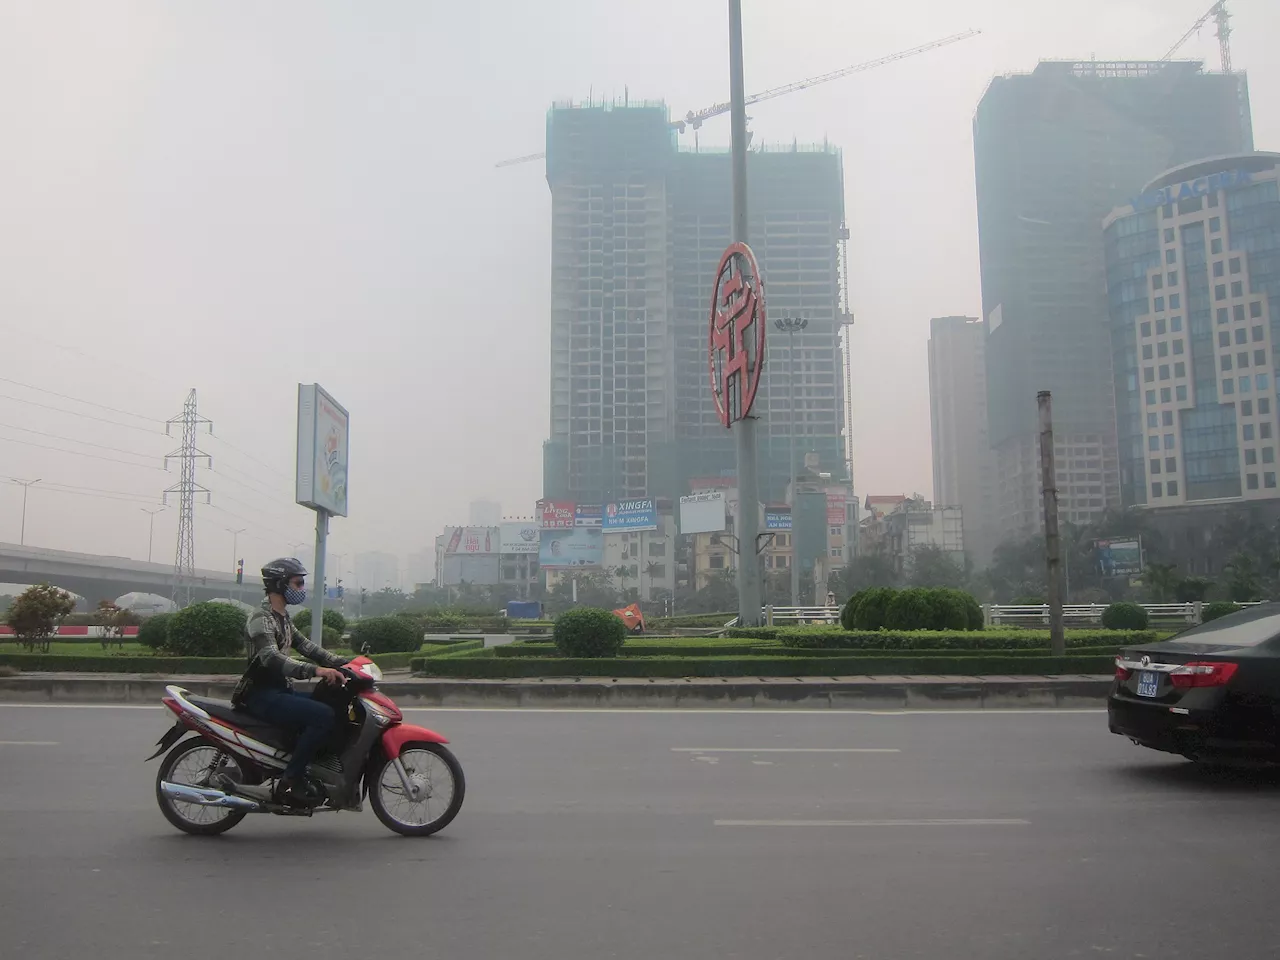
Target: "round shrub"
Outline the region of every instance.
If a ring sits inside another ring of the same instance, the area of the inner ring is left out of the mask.
[[[553,639],[561,656],[577,658],[595,658],[616,656],[626,640],[627,628],[621,619],[610,611],[590,608],[576,608],[563,613],[556,619],[553,630]]]
[[[323,645],[326,650],[332,650],[341,646],[342,640],[342,635],[340,631],[326,624],[322,628],[322,641]]]
[[[412,619],[398,616],[384,616],[365,619],[356,622],[351,630],[351,649],[358,651],[366,647],[370,653],[415,652],[421,647],[423,638],[422,632]]]
[[[982,607],[973,595],[959,590],[965,607],[968,629],[975,631],[985,629],[985,616]]]
[[[939,618],[938,606],[934,591],[924,588],[909,588],[899,592],[893,597],[886,610],[885,617],[885,628],[892,630],[922,630],[935,629],[934,624]]]
[[[862,630],[878,630],[885,627],[887,610],[897,591],[889,587],[878,587],[862,591],[854,613],[854,628]]]
[[[158,613],[144,619],[140,625],[137,637],[139,643],[149,648],[154,652],[158,652],[168,647],[169,627],[173,614],[169,613]]]
[[[853,630],[857,628],[855,617],[858,605],[868,591],[865,590],[854,593],[843,606],[840,618],[841,626],[846,630]]]
[[[172,614],[169,624],[167,649],[181,656],[204,657],[228,657],[244,652],[246,615],[238,606],[214,601],[194,604]]]
[[[966,631],[971,629],[969,603],[973,599],[962,591],[951,588],[934,588],[929,590],[934,608],[934,616],[927,629]]]
[[[342,613],[335,609],[325,609],[322,614],[323,630],[331,629],[336,630],[340,637],[346,628],[346,620]],[[312,618],[311,609],[306,609],[291,618],[295,629],[309,637]]]
[[[1125,630],[1144,630],[1148,627],[1149,618],[1146,610],[1138,604],[1130,602],[1118,602],[1110,604],[1102,613],[1102,625],[1108,629]]]
[[[1230,601],[1214,601],[1202,607],[1202,622],[1208,622],[1239,611],[1243,608],[1239,605]]]

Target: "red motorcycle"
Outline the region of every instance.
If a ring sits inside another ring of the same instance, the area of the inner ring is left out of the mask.
[[[288,762],[295,735],[257,719],[224,700],[191,695],[179,686],[167,686],[163,704],[177,717],[174,725],[161,739],[150,761],[168,749],[157,776],[156,794],[162,813],[176,828],[191,834],[209,836],[226,832],[251,812],[303,817],[326,811],[361,811],[366,795],[378,819],[390,829],[405,836],[426,836],[441,830],[455,818],[466,794],[463,771],[441,735],[425,728],[404,723],[400,709],[376,688],[382,672],[368,657],[358,656],[343,671],[347,679],[341,687],[318,686],[314,697],[333,706],[340,719],[330,740],[307,769],[307,777],[320,787],[321,798],[308,805],[281,804],[273,800],[273,784]]]

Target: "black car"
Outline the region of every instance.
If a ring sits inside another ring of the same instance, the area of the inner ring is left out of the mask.
[[[1216,764],[1236,761],[1280,763],[1280,603],[1264,603],[1186,630],[1169,640],[1125,648],[1116,659],[1116,674],[1108,698],[1109,730],[1153,749],[1182,755],[1198,762]]]

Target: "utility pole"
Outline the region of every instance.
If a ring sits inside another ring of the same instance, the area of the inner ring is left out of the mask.
[[[1040,391],[1037,396],[1039,414],[1042,485],[1050,626],[1051,656],[1065,656],[1062,571],[1060,551],[1060,542],[1051,403],[1050,391]]]
[[[20,545],[25,545],[25,523],[27,504],[27,497],[30,487],[41,482],[41,478],[27,481],[14,479],[14,482],[23,487],[23,494],[20,537]]]
[[[187,397],[182,414],[166,422],[166,433],[171,434],[173,425],[182,425],[181,446],[164,458],[165,468],[173,458],[180,462],[180,482],[164,490],[164,500],[166,504],[171,493],[179,496],[179,521],[171,599],[176,609],[190,604],[194,577],[194,504],[196,495],[201,494],[210,502],[210,491],[196,482],[196,462],[204,459],[211,468],[211,457],[197,448],[196,439],[199,426],[206,426],[212,434],[212,422],[198,414],[196,392],[193,387]]]
[[[244,528],[236,529],[227,528],[228,532],[232,533],[233,537],[233,555],[232,570],[234,576],[239,562],[238,551],[238,537],[240,533],[246,532]],[[240,583],[236,587],[234,599],[239,600],[241,594]]]
[[[794,336],[797,331],[802,331],[808,327],[808,318],[781,317],[775,321],[775,328],[788,334],[789,370],[788,378],[789,398],[789,473],[791,492],[791,525],[790,537],[792,548],[792,561],[790,565],[790,590],[792,607],[802,606],[800,596],[800,570],[797,534],[796,510],[798,494],[798,469],[796,455],[796,423],[797,417],[795,392],[796,362]]]
[[[744,626],[759,625],[761,617],[761,590],[758,547],[760,498],[758,489],[756,424],[748,409],[743,409],[732,428],[735,434],[739,501],[736,533],[742,546],[738,560],[739,623]],[[732,189],[732,241],[746,245],[748,241],[747,172],[747,126],[744,78],[741,0],[729,0],[729,55],[730,77]],[[756,358],[756,364],[764,364],[763,355]],[[745,369],[739,376],[748,377]]]
[[[164,511],[165,507],[161,506],[153,510],[145,508],[140,508],[142,512],[149,515],[149,536],[147,561],[152,563],[152,553],[154,529],[154,516],[159,513]]]

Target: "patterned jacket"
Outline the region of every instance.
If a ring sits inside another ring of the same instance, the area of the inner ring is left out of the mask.
[[[264,598],[260,610],[249,616],[245,631],[247,668],[233,692],[232,703],[242,705],[254,689],[291,689],[293,679],[310,679],[316,676],[316,664],[331,667],[344,666],[348,661],[321,648],[295,629],[287,612],[279,619],[272,609],[269,598]],[[295,648],[312,663],[294,659],[288,655],[291,648]]]

